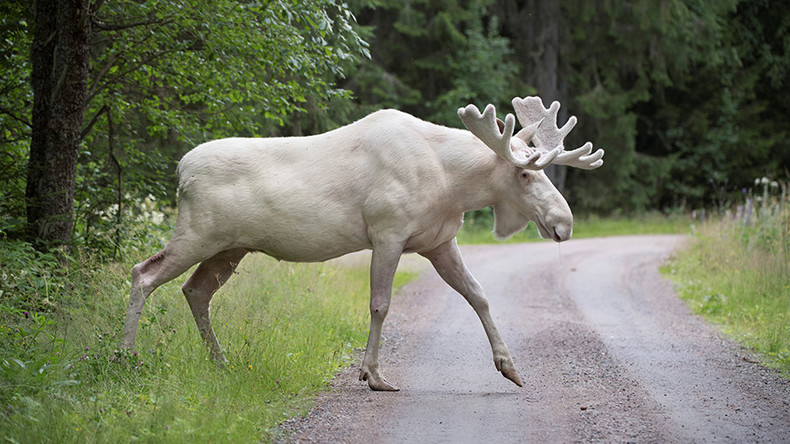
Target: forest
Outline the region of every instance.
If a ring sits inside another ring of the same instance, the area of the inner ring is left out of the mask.
[[[576,114],[580,122],[565,145],[574,147],[588,140],[607,151],[604,168],[584,175],[561,167],[546,171],[577,213],[602,215],[637,214],[648,211],[675,212],[722,208],[758,188],[754,180],[787,181],[790,162],[787,122],[790,117],[790,3],[765,0],[482,0],[283,0],[242,2],[187,0],[121,1],[14,0],[0,4],[0,232],[4,238],[24,239],[38,246],[79,245],[117,256],[129,224],[151,205],[160,211],[175,204],[175,164],[184,153],[201,142],[227,136],[282,136],[315,134],[347,124],[379,108],[397,108],[435,123],[462,128],[455,111],[462,105],[493,103],[503,117],[512,98],[539,94],[547,105],[555,99],[562,103],[560,121]]]
[[[211,361],[180,288],[188,273],[163,285],[141,313],[135,350],[119,346],[130,295],[132,266],[162,249],[172,233],[176,210],[176,164],[185,153],[202,142],[229,136],[259,137],[312,135],[338,128],[383,108],[396,108],[437,124],[464,128],[455,110],[468,104],[495,104],[500,118],[512,112],[511,98],[539,95],[545,104],[560,100],[560,125],[575,114],[579,123],[564,142],[569,149],[589,141],[606,151],[604,166],[590,172],[551,166],[546,172],[575,212],[573,239],[621,234],[683,233],[690,242],[661,267],[689,308],[759,356],[760,363],[790,375],[790,205],[790,145],[787,140],[790,117],[790,2],[749,0],[6,0],[0,2],[0,440],[11,442],[111,442],[137,440],[160,442],[284,442],[280,423],[304,413],[337,372],[362,358],[369,321],[369,270],[326,263],[296,264],[257,254],[245,260],[212,304],[211,317],[229,361],[222,367]],[[491,243],[491,211],[483,210],[467,216],[458,244]],[[394,278],[394,296],[420,273],[398,270]],[[727,364],[750,369],[755,360],[726,355]],[[529,228],[509,241],[537,241],[536,229]],[[575,341],[573,347],[555,350],[565,358],[579,349]],[[559,263],[573,256],[557,247]],[[522,333],[526,343],[535,339],[528,326]],[[735,413],[730,404],[714,411]]]

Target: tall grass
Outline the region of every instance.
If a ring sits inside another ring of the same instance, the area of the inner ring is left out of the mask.
[[[668,214],[653,212],[648,212],[639,215],[602,217],[594,215],[586,215],[574,218],[573,239],[618,235],[647,234],[688,233],[691,221],[686,215],[678,213]],[[459,244],[484,244],[496,242],[492,233],[494,223],[492,214],[483,211],[468,214],[464,226],[457,236]],[[531,222],[525,230],[516,234],[505,242],[512,243],[541,241],[535,223]]]
[[[715,218],[698,224],[693,239],[687,248],[677,253],[663,271],[675,281],[680,296],[688,302],[693,311],[718,325],[724,332],[760,354],[765,362],[790,375],[790,210],[786,186],[780,191],[776,185],[772,194],[766,186],[761,196],[747,198],[744,204]]]
[[[1,246],[7,257],[17,258],[20,264],[0,267],[0,338],[0,440],[11,442],[110,442],[138,440],[172,442],[244,442],[268,440],[274,426],[288,417],[307,411],[311,396],[321,389],[340,367],[347,364],[354,349],[365,345],[368,317],[368,274],[366,270],[339,268],[324,264],[297,264],[278,262],[259,254],[244,259],[236,276],[215,296],[212,304],[213,326],[230,362],[220,367],[210,360],[179,287],[189,274],[158,289],[148,301],[140,322],[135,353],[117,350],[128,297],[130,264],[99,264],[86,258],[82,266],[73,265],[61,273],[46,266],[36,270],[42,260],[20,243],[8,242]],[[28,275],[21,288],[11,277],[12,273]],[[50,306],[30,302],[41,300],[48,284]],[[410,276],[398,276],[398,282],[404,283]]]

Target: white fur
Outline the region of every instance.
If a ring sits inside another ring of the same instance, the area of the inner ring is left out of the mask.
[[[216,358],[224,359],[209,322],[208,305],[212,296],[247,252],[260,251],[276,258],[291,261],[322,261],[362,249],[372,249],[371,278],[371,332],[361,375],[376,390],[395,390],[379,373],[377,356],[380,330],[389,305],[393,273],[402,252],[417,252],[431,259],[444,278],[468,299],[480,316],[490,340],[498,370],[519,384],[510,356],[490,317],[482,290],[465,269],[455,246],[455,237],[462,224],[464,212],[494,206],[496,236],[504,239],[523,229],[531,219],[536,222],[541,235],[559,242],[571,238],[573,217],[565,200],[542,171],[524,170],[504,161],[469,131],[440,127],[395,110],[381,110],[339,129],[315,136],[284,138],[228,138],[201,144],[183,157],[178,167],[179,216],[173,237],[164,250],[133,268],[132,291],[122,345],[133,348],[137,325],[144,302],[156,287],[179,275],[198,262],[201,266],[183,287],[200,331]]]

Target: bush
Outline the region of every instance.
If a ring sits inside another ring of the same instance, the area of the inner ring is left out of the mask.
[[[43,253],[34,249],[32,245],[26,242],[5,240],[0,245],[0,303],[4,306],[13,307],[30,312],[48,312],[52,310],[57,302],[66,296],[69,287],[68,274],[68,269],[62,266],[54,253]]]

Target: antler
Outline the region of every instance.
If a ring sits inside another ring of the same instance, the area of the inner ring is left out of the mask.
[[[523,128],[517,135],[516,140],[512,138],[516,120],[512,114],[507,115],[504,122],[496,118],[495,106],[489,104],[481,114],[475,105],[470,104],[464,108],[459,108],[458,114],[465,126],[477,137],[504,160],[520,168],[535,170],[545,169],[559,154],[562,149],[546,152],[530,147],[524,141],[530,140],[535,134],[542,123],[541,119]]]
[[[535,170],[540,170],[552,163],[586,169],[594,169],[602,166],[604,153],[602,149],[592,152],[593,144],[588,142],[573,151],[564,151],[563,139],[573,128],[577,121],[575,116],[571,117],[562,128],[557,127],[557,113],[560,107],[559,102],[554,101],[548,109],[543,106],[542,100],[538,97],[513,98],[512,103],[519,121],[524,128],[513,137],[515,119],[512,114],[508,114],[503,122],[497,118],[494,106],[489,104],[481,114],[476,106],[472,105],[458,109],[458,115],[469,130],[503,159],[520,168]]]
[[[554,164],[570,166],[583,169],[594,169],[600,167],[603,163],[604,150],[600,149],[592,153],[593,144],[588,142],[573,151],[564,151],[563,141],[565,137],[573,128],[578,120],[572,115],[561,129],[557,127],[557,113],[561,104],[555,100],[548,109],[543,106],[542,100],[538,97],[527,97],[522,99],[517,97],[512,102],[517,117],[522,126],[527,127],[537,122],[542,122],[549,120],[550,124],[539,125],[538,129],[531,139],[534,146],[540,150],[546,151],[560,149],[559,153],[553,161]]]

